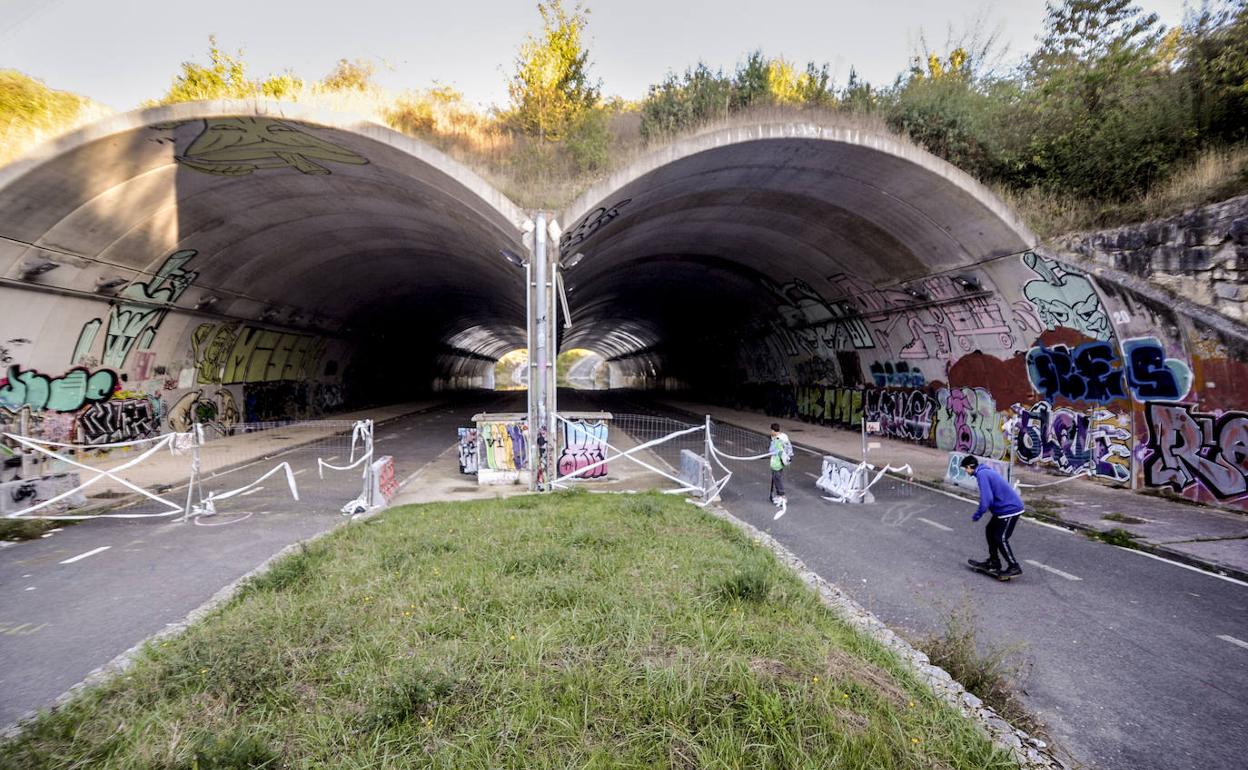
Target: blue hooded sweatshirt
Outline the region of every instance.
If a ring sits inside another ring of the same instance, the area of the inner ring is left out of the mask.
[[[975,474],[979,489],[980,497],[979,506],[972,518],[976,521],[987,511],[1000,518],[1007,518],[1019,515],[1023,512],[1024,506],[1020,496],[1009,485],[1002,476],[989,466],[979,466]]]

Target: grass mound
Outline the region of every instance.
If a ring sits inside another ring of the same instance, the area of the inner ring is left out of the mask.
[[[373,768],[644,768],[663,767],[1010,768],[1015,764],[967,721],[919,686],[889,653],[840,622],[790,571],[732,527],[677,499],[655,495],[556,494],[542,497],[405,507],[340,531],[280,563],[226,606],[179,637],[149,648],[129,672],[37,721],[0,750],[0,768],[368,767]]]

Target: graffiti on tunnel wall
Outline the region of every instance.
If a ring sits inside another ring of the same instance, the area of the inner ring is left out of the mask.
[[[105,367],[120,370],[135,347],[146,349],[151,347],[158,331],[170,308],[196,279],[199,273],[186,270],[185,265],[198,254],[196,250],[179,250],[167,257],[152,279],[145,283],[131,283],[121,290],[110,306],[100,362]],[[99,332],[103,325],[103,319],[97,318],[86,323],[81,330],[70,363],[79,364],[89,360]]]
[[[1091,281],[1081,273],[1028,251],[1023,257],[1025,265],[1041,277],[1028,281],[1023,288],[1023,295],[1035,308],[1046,329],[1053,330],[1065,328],[1074,330],[1093,340],[1108,341],[1112,336],[1112,325],[1107,312],[1100,300]]]
[[[780,300],[773,325],[756,327],[758,339],[745,343],[742,364],[752,383],[737,394],[738,403],[755,404],[772,414],[858,430],[864,421],[879,422],[882,434],[946,450],[1017,462],[1061,474],[1083,474],[1114,483],[1167,489],[1194,499],[1228,501],[1248,509],[1248,410],[1248,363],[1248,346],[1216,336],[1197,321],[1118,286],[1102,296],[1090,276],[1047,257],[1030,253],[999,263],[994,272],[959,276],[956,282],[940,276],[882,289],[839,273],[826,279],[836,288],[819,292],[799,279],[767,285]]]
[[[1248,413],[1240,411],[1227,411],[1219,415],[1198,412],[1191,405],[1151,403],[1145,409],[1148,432],[1147,449],[1149,453],[1143,464],[1145,480],[1150,486],[1165,487],[1177,492],[1202,489],[1218,500],[1227,500],[1244,496],[1248,491]]]
[[[1025,464],[1049,466],[1065,474],[1085,473],[1117,482],[1129,482],[1131,466],[1131,438],[1129,416],[1098,407],[1084,411],[1052,407],[1050,403],[1042,401],[1029,408],[1017,406],[1016,457]]]
[[[299,380],[306,381],[314,379],[319,373],[320,363],[326,352],[326,340],[312,335],[280,332],[269,329],[233,323],[207,323],[197,326],[192,335],[192,353],[197,370],[197,381],[201,384],[237,384]]]
[[[323,163],[366,165],[368,160],[355,152],[314,135],[304,128],[289,122],[263,117],[240,116],[204,119],[202,131],[174,158],[184,167],[208,174],[227,176],[245,176],[261,170],[291,168],[307,175],[327,175],[332,172]],[[179,124],[161,124],[160,129],[176,128]]]
[[[102,369],[93,372],[83,367],[75,367],[57,377],[51,377],[32,370],[24,370],[19,366],[10,364],[7,379],[0,381],[0,407],[14,411],[26,407],[36,411],[47,410],[58,412],[74,412],[88,404],[101,402],[112,398],[118,382],[116,374],[110,370]]]
[[[560,452],[557,465],[558,475],[563,476],[604,461],[607,456],[608,426],[604,421],[570,420],[562,423],[560,438]],[[604,463],[576,477],[587,479],[603,478],[607,476],[607,464]]]

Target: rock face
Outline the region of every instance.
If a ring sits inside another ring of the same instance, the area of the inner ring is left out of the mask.
[[[1248,195],[1186,211],[1178,216],[1091,233],[1075,233],[1059,238],[1058,248],[1075,253],[1097,263],[1120,270],[1163,287],[1178,296],[1209,307],[1236,321],[1248,321],[1248,309],[1244,304],[1248,297],[1248,199]]]

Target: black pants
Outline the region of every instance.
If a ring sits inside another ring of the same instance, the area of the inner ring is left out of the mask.
[[[1009,542],[1019,516],[1004,518],[992,516],[986,527],[986,534],[989,550],[989,564],[995,566],[1000,565],[999,557],[1004,559],[1007,566],[1017,565],[1017,561]]]
[[[771,497],[785,496],[785,492],[783,480],[783,470],[771,470]]]

